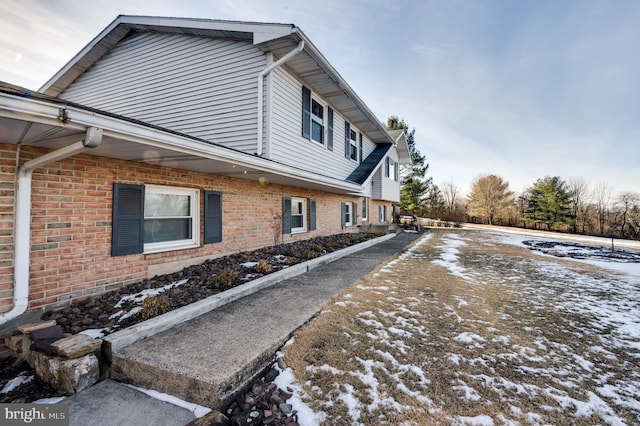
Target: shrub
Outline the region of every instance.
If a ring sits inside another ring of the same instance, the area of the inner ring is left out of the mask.
[[[271,264],[268,262],[264,260],[260,260],[256,266],[254,268],[255,272],[262,273],[266,274],[272,272],[273,268]]]
[[[315,251],[309,250],[308,250],[304,252],[302,257],[305,259],[309,260],[315,258],[319,256],[319,253]]]
[[[142,320],[147,320],[154,317],[161,315],[171,310],[170,304],[164,296],[155,296],[147,298],[143,301],[142,307],[140,313]]]
[[[231,286],[235,282],[238,277],[237,272],[230,268],[223,268],[215,277],[215,281],[216,285],[221,286]]]

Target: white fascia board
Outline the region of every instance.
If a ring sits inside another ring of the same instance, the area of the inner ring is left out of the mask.
[[[86,46],[64,65],[64,67],[51,77],[38,91],[45,94],[56,82],[74,67],[77,63],[94,49],[98,43],[99,43],[120,25],[122,16],[119,16],[113,21],[101,32],[89,42]],[[56,95],[59,93],[53,93]]]
[[[399,163],[405,165],[412,164],[411,156],[408,144],[405,133],[403,131],[398,137],[396,141],[396,150],[398,154],[399,159]]]
[[[48,124],[64,127],[68,127],[60,121],[60,114],[66,107],[63,103],[56,105],[56,103],[20,97],[0,93],[0,116],[20,120],[34,121],[39,123]],[[78,129],[84,129],[84,126],[78,126]]]
[[[348,193],[362,193],[362,186],[319,175],[289,166],[202,141],[197,140],[128,121],[75,107],[42,100],[0,94],[0,116],[72,129],[84,130],[88,127],[95,127],[103,130],[103,136],[123,140],[203,158],[225,162],[302,181],[316,183]],[[66,111],[66,121],[62,123],[59,117],[62,110]]]
[[[322,176],[237,151],[194,139],[111,117],[101,115],[97,113],[72,107],[66,107],[69,123],[83,127],[96,127],[104,130],[102,135],[158,148],[162,148],[176,152],[214,160],[226,162],[303,181],[318,183],[343,191],[360,193],[362,189],[360,185],[350,183]]]
[[[152,26],[171,27],[189,29],[252,33],[254,34],[254,44],[256,44],[290,35],[294,26],[290,24],[264,23],[219,20],[192,18],[159,17],[147,16],[120,15],[117,20],[122,24],[129,25],[139,25]]]
[[[379,120],[376,116],[367,106],[351,87],[308,38],[297,26],[291,32],[298,36],[301,40],[305,41],[305,46],[304,50],[318,63],[323,70],[332,80],[336,81],[339,87],[354,103],[358,109],[363,112],[368,119],[386,136],[388,143],[393,143],[394,139],[388,132],[385,126]]]
[[[256,44],[290,35],[294,27],[290,24],[266,24],[245,22],[200,19],[161,17],[142,16],[120,15],[95,37],[62,68],[43,85],[38,91],[57,96],[61,90],[54,86],[67,74],[77,72],[82,73],[90,66],[82,66],[86,69],[73,69],[88,56],[94,54],[95,58],[89,62],[94,62],[114,46],[130,31],[131,27],[144,26],[170,27],[199,30],[212,30],[253,33],[253,43]]]

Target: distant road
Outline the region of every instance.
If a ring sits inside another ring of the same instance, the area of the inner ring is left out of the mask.
[[[607,246],[611,246],[611,238],[579,235],[526,229],[499,226],[470,224],[462,224],[462,229],[491,231],[523,235],[528,235],[545,238],[568,240],[585,243],[597,244]],[[640,250],[640,241],[621,239],[614,239],[614,247],[621,247]]]

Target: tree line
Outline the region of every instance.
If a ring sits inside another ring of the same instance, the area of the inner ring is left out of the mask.
[[[607,236],[629,239],[640,239],[640,193],[630,191],[616,192],[605,183],[590,185],[585,179],[577,178],[566,180],[558,176],[547,176],[538,179],[522,193],[517,194],[510,190],[508,181],[496,175],[490,174],[478,176],[473,182],[469,193],[465,195],[453,182],[444,182],[438,187],[427,174],[429,165],[415,145],[415,129],[411,130],[404,121],[393,116],[388,119],[388,129],[405,129],[413,164],[401,168],[401,191],[400,214],[420,216],[457,222],[470,222],[590,235]]]

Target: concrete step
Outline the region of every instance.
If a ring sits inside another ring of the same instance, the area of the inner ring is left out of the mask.
[[[239,391],[272,362],[274,354],[289,338],[293,332],[318,313],[331,298],[416,239],[418,234],[399,234],[398,236],[316,268],[304,274],[287,279],[155,335],[112,352],[111,378],[173,395],[190,402],[217,409],[229,402]]]

